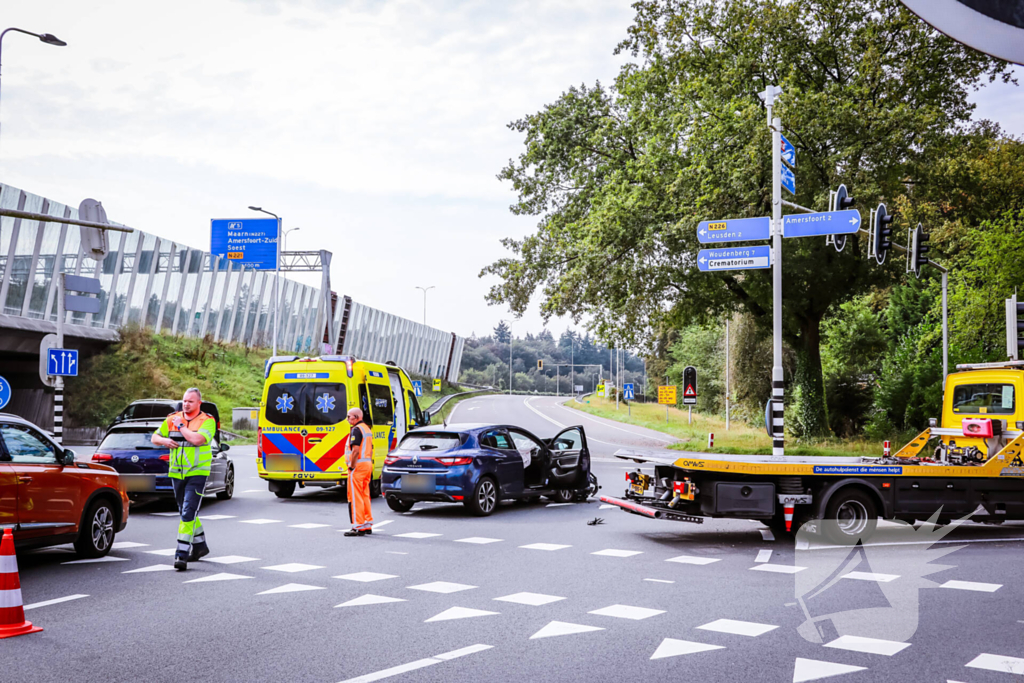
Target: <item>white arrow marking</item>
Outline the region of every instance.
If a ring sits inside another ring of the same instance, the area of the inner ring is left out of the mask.
[[[63,372],[66,366],[66,352],[62,352],[61,355],[61,368],[62,372]]]
[[[700,263],[703,264],[706,262],[706,259],[702,257],[699,260]]]
[[[706,231],[704,230],[699,230],[699,234],[702,236],[706,234]]]
[[[860,222],[858,218],[856,217],[852,217],[849,222],[853,225],[856,226]]]

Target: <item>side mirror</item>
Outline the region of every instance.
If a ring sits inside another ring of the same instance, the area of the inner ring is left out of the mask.
[[[219,445],[219,448],[220,452],[224,452],[230,450],[230,448],[229,444],[225,443]]]
[[[63,453],[62,462],[63,465],[73,465],[76,460],[76,455],[74,451],[70,449],[65,449]]]

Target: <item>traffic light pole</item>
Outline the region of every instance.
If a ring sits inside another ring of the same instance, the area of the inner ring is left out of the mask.
[[[776,86],[768,86],[765,91],[765,101],[772,140],[772,220],[773,268],[772,278],[773,284],[773,359],[772,382],[772,421],[773,457],[784,457],[784,379],[782,361],[782,244],[781,143],[781,118],[773,117],[774,101],[776,96],[781,94],[781,89]]]

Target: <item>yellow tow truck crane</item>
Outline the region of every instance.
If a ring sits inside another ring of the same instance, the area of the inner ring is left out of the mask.
[[[795,531],[802,524],[815,521],[826,538],[836,543],[851,544],[873,532],[879,518],[909,521],[928,519],[937,512],[940,524],[968,516],[972,521],[992,524],[1024,519],[1024,404],[1024,361],[1011,361],[957,366],[958,372],[947,375],[940,418],[891,457],[844,457],[752,456],[687,453],[678,458],[624,449],[615,454],[622,459],[655,464],[654,476],[627,471],[627,488],[623,499],[602,495],[601,501],[649,518],[703,523],[704,517],[758,519],[780,532]]]

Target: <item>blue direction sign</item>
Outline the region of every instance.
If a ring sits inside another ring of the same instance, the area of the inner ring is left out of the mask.
[[[701,272],[744,269],[765,269],[771,267],[771,248],[767,246],[755,246],[700,250],[698,256],[698,265]]]
[[[228,260],[237,267],[243,266],[250,269],[269,270],[276,270],[277,239],[278,221],[273,218],[249,218],[245,219],[211,219],[211,253]]]
[[[860,211],[853,209],[849,210],[803,214],[791,214],[783,217],[783,237],[803,237],[822,236],[832,234],[847,234],[856,233],[861,225]]]
[[[48,353],[47,374],[53,376],[78,376],[78,350],[69,349],[49,348]]]
[[[713,221],[701,221],[698,226],[698,239],[701,244],[742,241],[765,240],[770,239],[770,228],[771,222],[768,217],[759,217],[758,218],[732,219]]]
[[[795,148],[784,136],[780,136],[781,140],[781,155],[782,161],[792,167],[795,167]]]
[[[6,379],[0,376],[0,409],[4,408],[10,400],[12,395],[12,390],[10,385]]]
[[[789,191],[792,194],[796,195],[796,181],[794,172],[786,166],[782,164],[781,169],[781,181],[782,187]]]
[[[634,400],[634,383],[623,383],[623,398],[626,400]]]
[[[412,382],[416,397],[419,397],[423,395],[422,382],[423,381],[417,380],[412,381]]]

